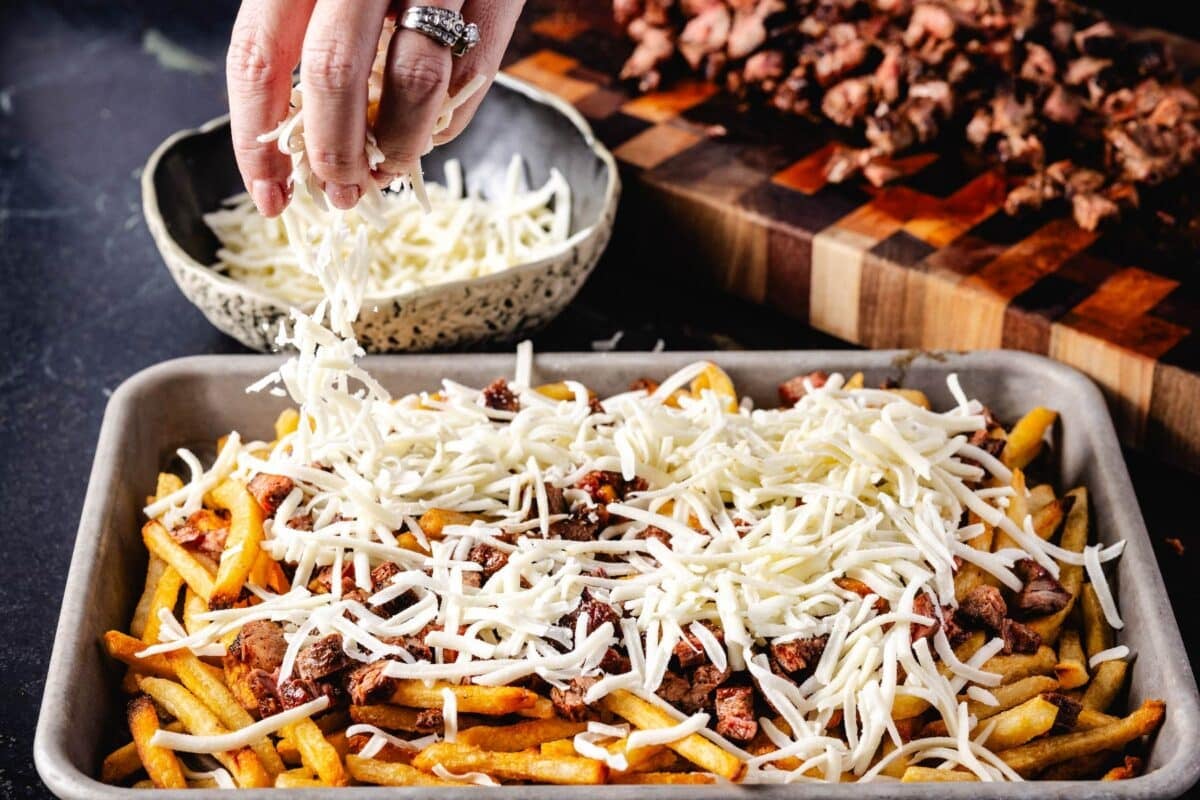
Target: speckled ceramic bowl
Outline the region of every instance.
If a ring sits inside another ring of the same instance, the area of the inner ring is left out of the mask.
[[[356,327],[360,343],[372,352],[448,349],[492,339],[516,337],[547,323],[571,301],[594,266],[610,237],[620,189],[617,167],[609,151],[595,139],[586,121],[571,105],[524,82],[501,74],[466,131],[450,144],[437,148],[422,161],[427,175],[437,179],[447,158],[458,158],[467,174],[487,188],[499,185],[510,157],[517,152],[525,158],[530,185],[541,185],[554,167],[563,173],[572,191],[571,236],[560,249],[548,257],[481,278],[450,282],[410,292],[367,298]],[[143,208],[148,227],[167,266],[182,292],[216,327],[254,350],[272,350],[280,321],[288,317],[288,303],[222,275],[214,269],[218,242],[203,220],[203,214],[217,209],[225,198],[243,190],[234,159],[227,116],[210,121],[199,129],[180,131],[163,142],[150,157],[142,174]]]

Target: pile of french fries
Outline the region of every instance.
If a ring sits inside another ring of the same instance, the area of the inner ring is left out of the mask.
[[[559,718],[548,698],[522,687],[433,684],[401,680],[387,702],[338,708],[289,724],[252,745],[213,756],[238,787],[397,786],[440,786],[523,782],[547,784],[697,784],[739,780],[746,768],[742,759],[695,732],[673,742],[627,750],[627,736],[604,745],[610,753],[625,755],[623,770],[576,752],[574,739],[588,724]],[[229,526],[224,552],[217,562],[179,544],[158,520],[148,521],[141,532],[150,555],[145,587],[126,632],[108,630],[102,643],[110,656],[129,667],[122,688],[128,694],[127,723],[132,741],[105,756],[99,773],[103,782],[141,787],[180,788],[217,786],[211,773],[187,767],[178,753],[150,743],[159,729],[208,736],[239,730],[257,722],[238,697],[218,658],[202,658],[185,649],[142,657],[138,652],[159,640],[162,613],[180,614],[189,633],[197,629],[196,614],[250,601],[242,591],[247,582],[281,593],[290,589],[287,571],[263,550],[263,512],[244,484],[229,479],[204,500],[216,524]],[[1114,713],[1127,680],[1128,662],[1117,658],[1089,667],[1089,658],[1113,647],[1115,635],[1081,566],[1061,564],[1060,584],[1072,595],[1065,609],[1027,622],[1043,639],[1036,653],[993,656],[981,669],[1002,676],[1000,685],[991,689],[997,706],[961,695],[977,725],[972,737],[991,727],[985,745],[1023,778],[1120,780],[1140,774],[1139,741],[1159,728],[1165,713],[1163,702],[1148,699],[1125,716]],[[1001,459],[1013,471],[1015,494],[1007,513],[1017,520],[1031,514],[1037,534],[1072,552],[1082,552],[1089,539],[1088,495],[1081,486],[1058,498],[1048,483],[1026,488],[1024,469],[1037,457],[1056,414],[1038,407],[1007,431]],[[661,708],[619,689],[598,703],[597,722],[628,724],[634,730],[668,729],[679,722]],[[947,735],[946,726],[925,700],[899,695],[891,713],[903,739]],[[452,741],[408,745],[419,736],[418,711],[443,707],[446,688],[455,696],[459,729]],[[903,781],[977,781],[974,773],[894,756],[881,774]],[[716,391],[734,411],[739,402],[729,377],[715,367],[698,377],[692,392]],[[975,586],[995,580],[980,568],[965,562],[954,577],[960,602]],[[442,526],[470,520],[457,512],[436,510],[420,520],[425,535],[437,538]],[[390,733],[387,743],[367,757],[359,754],[369,736],[346,732],[353,725],[367,725]],[[969,545],[990,551],[1015,546],[1006,535],[987,526]],[[1060,725],[1060,708],[1048,698],[1065,693],[1084,709],[1070,726]],[[755,757],[772,752],[776,746],[762,732],[744,748]],[[155,497],[162,498],[183,486],[178,476],[160,474]],[[276,421],[277,438],[295,429],[297,415],[292,410]],[[985,643],[979,631],[957,649],[964,660]],[[898,390],[917,405],[930,405],[920,391]],[[539,387],[549,397],[566,391],[564,385]],[[780,758],[781,770],[799,767],[796,758]],[[788,734],[787,722],[775,717],[774,726]],[[847,386],[862,386],[862,375],[854,375]],[[896,747],[886,740],[880,759]],[[419,548],[410,533],[404,547]]]

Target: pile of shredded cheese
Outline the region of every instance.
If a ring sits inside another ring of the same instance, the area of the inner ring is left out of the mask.
[[[912,605],[920,592],[954,604],[954,559],[972,562],[1014,590],[1022,585],[1010,567],[1031,557],[1057,577],[1060,562],[1085,566],[1111,624],[1121,626],[1102,568],[1121,547],[1067,552],[1007,518],[1011,474],[1001,463],[966,440],[986,425],[982,407],[949,378],[956,407],[938,414],[884,390],[848,389],[837,374],[787,409],[754,409],[747,399],[734,411],[712,391],[664,402],[707,367],[696,363],[665,379],[653,393],[631,391],[603,398],[604,413],[592,413],[586,386],[568,381],[575,398],[556,401],[532,389],[532,352],[522,344],[510,386],[521,402],[517,413],[487,408],[478,389],[443,380],[439,391],[395,398],[361,366],[352,328],[372,269],[368,233],[332,221],[314,255],[293,236],[297,265],[312,275],[324,295],[311,314],[296,310],[277,342],[296,351],[281,368],[250,388],[290,395],[301,411],[297,430],[272,445],[231,436],[209,470],[182,451],[193,473],[186,487],[144,509],[170,528],[181,523],[219,481],[268,473],[291,477],[297,486],[266,525],[266,551],[296,568],[291,590],[281,595],[251,584],[259,604],[199,614],[204,626],[190,633],[164,611],[162,640],[144,655],[186,647],[205,655],[223,653],[223,637],[255,618],[279,621],[289,643],[278,680],[287,680],[304,645],[338,632],[350,657],[365,662],[391,656],[385,671],[395,677],[502,685],[535,673],[556,687],[597,670],[609,646],[626,647],[631,670],[604,677],[585,694],[589,704],[620,687],[668,709],[678,726],[630,734],[631,747],[700,734],[747,761],[747,782],[839,780],[845,771],[870,781],[900,755],[963,767],[985,781],[1019,778],[981,743],[960,692],[987,704],[1000,678],[979,668],[1003,646],[994,638],[965,663],[957,659],[943,631],[911,644],[909,624],[931,624]],[[674,646],[687,631],[696,635],[714,666],[748,670],[791,733],[764,719],[759,722],[779,750],[755,757],[708,729],[708,714],[684,715],[656,696]],[[573,483],[594,469],[645,479],[649,487],[609,506],[614,521],[595,542],[545,538],[553,521],[544,484],[566,488],[567,500],[583,500]],[[306,587],[320,566],[351,566],[356,586],[371,589],[370,570],[383,561],[398,564],[402,571],[368,600],[374,606],[411,591],[418,599],[391,618],[380,617],[332,584],[332,593],[312,594]],[[813,675],[799,686],[772,674],[764,650],[768,644],[819,635],[830,637]],[[947,736],[902,742],[891,717],[893,702],[902,695],[926,699],[946,723]],[[324,697],[222,738],[170,734],[170,745],[195,752],[225,749],[325,706]],[[566,629],[559,622],[581,602],[584,591],[621,612],[620,624]],[[490,521],[446,527],[443,539],[427,540],[416,520],[434,507],[479,513]],[[981,553],[966,544],[983,526],[962,523],[966,510],[1007,533],[1022,548]],[[476,589],[463,576],[482,568],[467,555],[481,541],[509,555],[506,564]],[[580,753],[620,760],[597,744],[625,734],[625,728],[594,723],[574,740]],[[419,661],[384,639],[419,633],[432,623],[433,662]],[[865,598],[834,583],[842,575],[864,582],[874,594]],[[446,692],[446,739],[457,730],[453,694]],[[399,547],[399,532],[410,531],[429,554]],[[403,741],[370,727],[372,748]],[[651,524],[670,534],[671,547],[642,533]],[[829,734],[827,724],[840,711],[846,739]],[[302,515],[312,516],[312,532],[288,524]],[[788,756],[803,762],[789,771],[776,763]],[[720,626],[721,642],[701,623]],[[895,748],[879,760],[882,743]]]

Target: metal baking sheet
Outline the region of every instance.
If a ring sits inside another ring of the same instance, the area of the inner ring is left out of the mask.
[[[992,350],[967,354],[918,354],[896,351],[852,352],[776,352],[545,354],[535,358],[535,378],[541,382],[576,377],[603,394],[620,392],[637,376],[661,377],[699,357],[714,360],[730,373],[739,389],[762,405],[775,405],[778,381],[816,369],[866,373],[868,386],[889,377],[925,391],[937,407],[953,403],[944,381],[954,371],[969,395],[980,399],[1008,422],[1038,403],[1059,410],[1062,422],[1054,445],[1063,487],[1087,485],[1101,542],[1127,541],[1115,580],[1126,627],[1117,638],[1135,653],[1129,702],[1153,696],[1167,701],[1167,720],[1152,745],[1148,774],[1126,782],[1038,782],[1035,793],[1045,798],[1142,798],[1179,796],[1200,778],[1200,703],[1195,682],[1104,401],[1096,386],[1076,371],[1035,355]],[[51,790],[64,799],[146,798],[154,793],[103,785],[93,777],[123,718],[118,686],[124,669],[106,659],[98,642],[104,630],[125,627],[142,586],[147,558],[139,535],[142,503],[158,472],[181,444],[210,443],[233,428],[248,436],[266,437],[283,400],[244,392],[244,387],[279,365],[276,356],[201,356],[167,362],[137,373],[115,392],[106,411],[65,592],[34,745],[36,768]],[[808,784],[773,787],[700,786],[514,787],[457,790],[366,787],[303,791],[309,798],[449,798],[508,797],[583,800],[601,795],[619,800],[747,796],[766,798],[879,798],[1022,798],[1031,790],[1018,784],[878,784],[869,786]],[[434,388],[443,376],[478,387],[513,371],[513,357],[500,355],[378,356],[367,363],[394,394]],[[193,790],[186,796],[199,799],[228,797],[217,790]],[[273,790],[245,790],[246,798],[279,797]]]

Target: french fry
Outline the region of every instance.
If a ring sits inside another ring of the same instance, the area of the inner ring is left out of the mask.
[[[449,771],[458,773],[475,771],[484,772],[498,779],[531,781],[552,784],[596,784],[605,782],[607,775],[606,767],[602,762],[580,757],[549,757],[529,752],[491,752],[463,744],[442,742],[428,746],[414,757],[412,766],[431,772],[435,765],[440,764]]]
[[[989,724],[995,723],[992,732],[983,744],[991,750],[1005,750],[1025,743],[1050,731],[1054,725],[1059,711],[1058,706],[1039,695],[1030,699],[1015,707],[995,715],[987,720]]]
[[[1089,730],[1118,722],[1120,718],[1097,710],[1084,707],[1081,710],[1076,720],[1073,730]]]
[[[970,562],[964,562],[954,576],[955,596],[960,603],[977,586],[996,582],[992,576],[980,567]],[[984,523],[984,529],[982,533],[966,541],[967,545],[982,552],[991,552],[995,531],[994,526]]]
[[[131,741],[107,754],[102,762],[100,776],[101,782],[113,784],[122,781],[143,768],[135,741]],[[183,725],[176,720],[160,727],[168,731],[179,732],[183,730]]]
[[[143,779],[132,784],[131,788],[136,789],[152,789],[157,788],[152,780],[148,779]]]
[[[194,555],[173,539],[165,527],[157,521],[149,521],[143,527],[142,532],[144,544],[150,552],[162,559],[179,573],[190,588],[198,595],[208,600],[213,592],[213,576],[203,564]]]
[[[1011,683],[1030,676],[1053,674],[1057,660],[1057,656],[1053,649],[1044,645],[1032,654],[997,655],[987,661],[980,667],[983,671],[1001,674],[1003,684]]]
[[[1101,750],[1120,748],[1140,737],[1151,733],[1159,727],[1165,714],[1165,704],[1158,700],[1147,700],[1138,709],[1114,724],[1090,730],[1043,738],[1015,748],[999,752],[998,756],[1015,771],[1024,777],[1030,776],[1047,767]]]
[[[1008,684],[995,687],[990,690],[999,703],[995,706],[989,705],[965,695],[959,695],[957,700],[968,704],[968,713],[978,719],[980,724],[1045,692],[1050,692],[1059,688],[1058,680],[1049,676],[1035,675]],[[922,730],[922,736],[948,736],[946,722],[940,718],[927,723]]]
[[[233,731],[253,725],[255,720],[242,706],[220,677],[199,660],[191,651],[185,649],[168,653],[168,659],[174,668],[179,681],[213,712],[221,724]],[[284,765],[269,738],[265,738],[251,747],[272,779],[284,770]]]
[[[565,381],[562,381],[553,383],[543,384],[535,388],[536,392],[556,401],[575,401],[575,395]],[[594,401],[597,397],[595,392],[588,389],[588,398]]]
[[[901,779],[910,765],[910,760],[908,756],[902,754],[891,759],[880,772],[880,774],[897,779]],[[876,761],[881,760],[886,757],[896,749],[896,745],[889,737],[885,737],[883,741]]]
[[[1144,766],[1144,762],[1141,758],[1133,756],[1125,756],[1122,764],[1112,768],[1100,779],[1103,781],[1115,781],[1131,779],[1138,776],[1142,771]]]
[[[664,746],[654,745],[637,748],[631,752],[627,750],[627,737],[605,746],[611,752],[624,754],[628,765],[626,770],[612,771],[613,775],[624,773],[651,772],[664,771],[679,764],[680,760],[678,755]]]
[[[1124,684],[1128,666],[1124,660],[1119,659],[1102,662],[1095,669],[1091,680],[1084,692],[1081,701],[1085,708],[1101,711],[1106,711],[1114,701]],[[1115,642],[1115,633],[1105,618],[1097,595],[1091,583],[1084,584],[1080,597],[1086,651],[1089,658],[1104,650],[1111,648]]]
[[[351,776],[357,781],[370,784],[390,786],[459,786],[472,785],[464,781],[445,779],[405,764],[361,757],[349,754],[346,758],[347,768]]]
[[[356,723],[369,724],[388,730],[397,730],[416,733],[425,732],[417,724],[418,711],[412,708],[385,704],[373,704],[369,705],[351,705],[350,710],[350,717]]]
[[[280,738],[276,746],[277,751],[281,759],[288,764],[298,765],[303,763],[302,755],[296,742],[285,736]],[[336,730],[326,733],[322,731],[326,740],[343,759],[350,753],[349,743],[344,731],[340,730]]]
[[[1049,645],[1054,645],[1064,622],[1074,608],[1079,597],[1083,581],[1083,567],[1079,565],[1060,564],[1059,582],[1072,596],[1065,607],[1057,612],[1030,621],[1028,625],[1040,635],[1043,643]],[[1066,550],[1078,553],[1082,552],[1087,543],[1089,522],[1088,495],[1086,488],[1079,487],[1068,492],[1066,497],[1073,497],[1060,538],[1059,546]]]
[[[481,515],[436,508],[426,512],[419,518],[418,523],[422,532],[430,539],[438,539],[443,537],[444,527],[452,525],[460,525],[469,526],[472,522],[484,519]]]
[[[161,500],[183,488],[184,484],[180,477],[172,473],[163,472],[158,474],[156,481],[155,500]]]
[[[539,747],[539,752],[545,756],[574,756],[578,755],[574,747],[573,739],[558,739],[553,741],[543,742]]]
[[[276,441],[280,440],[293,433],[298,429],[300,416],[297,408],[285,408],[277,417],[273,425]]]
[[[1119,757],[1116,752],[1109,750],[1103,750],[1086,754],[1072,760],[1053,765],[1037,775],[1039,780],[1070,780],[1093,779],[1102,774]]]
[[[260,551],[251,569],[248,582],[256,586],[268,589],[277,594],[286,594],[290,589],[290,583],[280,564],[271,558],[270,554],[264,551]]]
[[[903,720],[911,720],[919,716],[929,709],[931,703],[923,698],[905,694],[897,694],[894,699],[892,709],[892,719],[898,723]],[[971,658],[985,643],[985,634],[979,630],[971,633],[969,637],[953,649],[958,659],[965,662]],[[939,672],[944,676],[950,677],[951,673],[950,669],[944,663],[938,665]]]
[[[1019,469],[1014,469],[1012,473],[1012,484],[1013,494],[1009,499],[1009,504],[1005,515],[1019,527],[1023,528],[1025,519],[1028,514],[1028,500],[1024,473]],[[997,552],[1007,549],[1020,549],[1020,546],[1013,537],[1001,528],[996,533],[993,540],[992,551]]]
[[[142,638],[148,644],[158,643],[161,626],[160,613],[165,610],[173,615],[178,599],[179,593],[184,584],[182,576],[173,568],[168,566],[163,572],[157,584],[148,610]]]
[[[1036,510],[1027,501],[1027,506],[1031,515],[1034,531],[1043,540],[1050,540],[1058,530],[1060,524],[1066,515],[1074,501],[1074,495],[1064,495],[1063,498],[1056,499],[1050,503]]]
[[[610,782],[616,784],[667,784],[682,785],[711,784],[717,782],[714,776],[703,773],[693,772],[624,772],[622,773],[614,773]]]
[[[862,372],[857,372],[847,379],[843,387],[846,390],[854,390],[863,388],[864,384],[864,376]]]
[[[692,734],[666,745],[689,761],[704,770],[721,776],[729,780],[735,780],[741,773],[743,765],[739,759],[697,734]],[[675,720],[660,709],[625,690],[617,690],[599,701],[606,710],[621,717],[640,729],[654,729],[672,727],[677,724]]]
[[[306,770],[291,770],[279,774],[275,778],[274,784],[275,788],[318,788],[326,786],[322,781],[314,777]]]
[[[529,707],[519,709],[515,712],[521,716],[529,718],[540,719],[551,719],[555,717],[555,713],[552,701],[548,698],[535,695],[536,699]]]
[[[303,764],[320,778],[323,784],[329,786],[344,786],[349,784],[349,776],[335,747],[327,740],[319,727],[311,719],[305,718],[284,727],[283,732],[296,746],[300,753]]]
[[[1078,630],[1074,628],[1061,631],[1058,643],[1058,662],[1054,668],[1061,687],[1065,690],[1074,689],[1085,685],[1089,679],[1086,661]]]
[[[135,655],[147,647],[147,643],[116,630],[109,630],[103,636],[103,644],[108,656],[128,665],[143,674],[166,678],[174,678],[174,671],[165,655],[159,654],[142,657]]]
[[[901,778],[901,782],[909,783],[916,782],[962,782],[979,781],[978,777],[972,773],[957,770],[941,769],[918,766],[910,766],[904,772]]]
[[[1056,500],[1053,487],[1048,484],[1040,484],[1031,488],[1028,500],[1028,506],[1031,513],[1035,514]]]
[[[1008,434],[1007,443],[1001,457],[1002,462],[1011,469],[1023,469],[1040,453],[1046,432],[1054,423],[1057,418],[1057,413],[1042,407],[1035,407],[1017,422]]]
[[[925,393],[919,390],[902,388],[896,388],[886,390],[892,393],[898,395],[911,403],[927,410],[931,409],[931,405]]]
[[[185,687],[170,680],[150,677],[140,681],[141,688],[172,715],[182,722],[188,732],[197,735],[220,735],[228,732],[211,710]],[[230,772],[240,787],[267,787],[272,785],[272,779],[252,749],[244,747],[235,750],[214,754],[215,758]]]
[[[700,398],[704,390],[710,390],[724,401],[725,410],[732,413],[738,410],[738,397],[732,381],[722,369],[712,362],[708,362],[703,370],[690,384],[690,392],[693,397]]]
[[[159,719],[153,701],[145,695],[139,695],[129,702],[127,713],[128,723],[139,762],[139,766],[144,766],[149,777],[157,788],[186,788],[186,782],[180,762],[172,751],[150,744],[150,740],[159,729]]]
[[[485,750],[514,752],[537,746],[548,741],[570,737],[587,729],[586,722],[574,722],[559,718],[537,719],[506,726],[478,726],[459,731],[457,738],[459,743],[475,746]]]
[[[458,710],[462,712],[483,714],[495,716],[508,714],[534,708],[539,696],[532,691],[519,687],[507,686],[456,685],[440,682],[428,687],[422,680],[402,680],[397,683],[390,700],[394,704],[420,708],[442,708],[444,701],[441,690],[448,687],[455,695]]]
[[[198,618],[200,614],[206,613],[210,610],[205,600],[188,587],[185,592],[183,611],[183,625],[188,634],[192,634],[207,626],[206,622]]]
[[[211,608],[217,609],[230,607],[236,602],[261,550],[260,546],[263,539],[262,510],[257,501],[243,483],[227,479],[211,492],[212,497],[217,506],[230,512],[229,531],[220,560],[217,574],[211,593],[206,597]]]
[[[150,610],[158,584],[167,567],[166,562],[151,553],[148,560],[146,577],[143,592],[135,608],[129,627],[130,634],[138,639],[142,638],[150,615]]]

